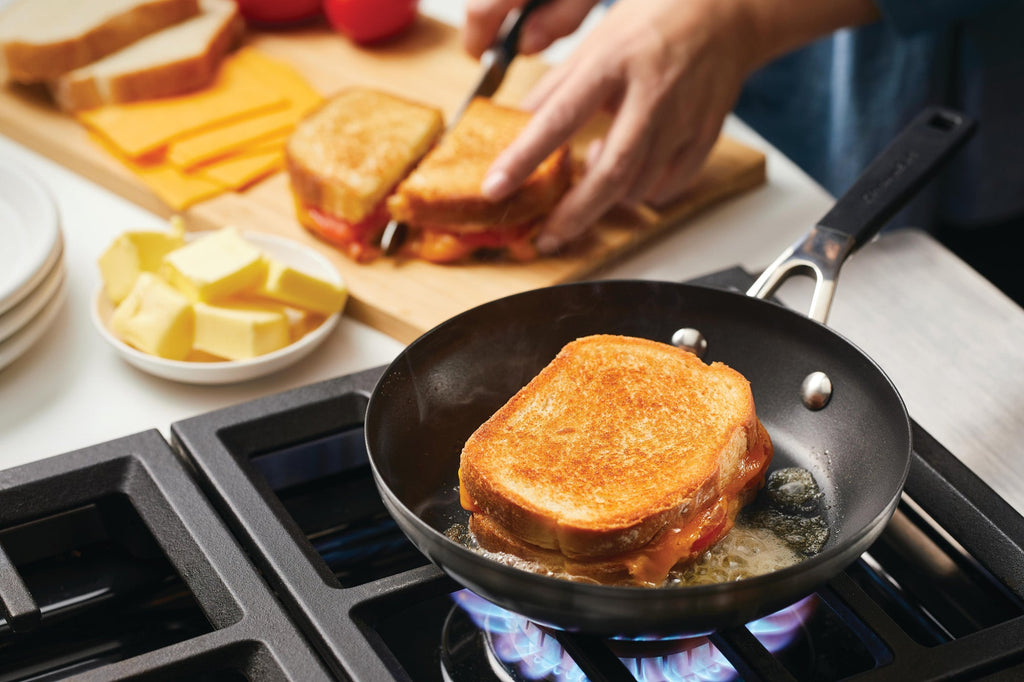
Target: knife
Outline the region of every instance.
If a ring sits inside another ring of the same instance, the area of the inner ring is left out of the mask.
[[[449,122],[446,128],[446,132],[451,130],[461,118],[469,104],[476,97],[489,97],[497,91],[503,80],[509,66],[517,54],[521,29],[529,15],[536,9],[545,4],[549,0],[528,0],[518,12],[510,12],[506,17],[492,45],[481,57],[482,70],[476,84]],[[404,240],[407,232],[407,226],[392,218],[385,228],[381,238],[380,245],[384,255],[393,255]]]

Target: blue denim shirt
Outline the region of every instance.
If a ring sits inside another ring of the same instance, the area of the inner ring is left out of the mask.
[[[884,20],[866,27],[843,30],[774,61],[750,77],[734,112],[833,194],[841,194],[876,155],[926,104],[943,104],[963,111],[978,120],[978,131],[944,171],[893,223],[928,228],[941,224],[968,228],[1024,217],[1024,0],[876,0]]]

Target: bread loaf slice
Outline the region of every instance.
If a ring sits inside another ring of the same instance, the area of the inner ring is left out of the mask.
[[[0,13],[0,83],[11,81],[26,83],[45,82],[113,53],[147,35],[182,21],[199,13],[198,0],[16,0]]]
[[[67,111],[76,111],[108,104],[124,103],[183,94],[204,87],[213,81],[221,61],[244,31],[244,22],[234,0],[200,0],[201,13],[182,22],[153,33],[110,55],[63,75],[51,84],[51,90],[60,107]]]

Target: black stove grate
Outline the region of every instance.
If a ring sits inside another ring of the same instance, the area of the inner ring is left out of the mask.
[[[338,678],[364,681],[449,679],[440,642],[459,586],[419,557],[382,511],[366,463],[360,435],[366,401],[382,371],[381,367],[223,409],[171,425],[174,445],[194,466],[203,486]],[[1024,519],[916,424],[913,461],[901,509],[882,537],[863,558],[816,593],[827,625],[807,629],[842,629],[847,640],[838,639],[838,655],[815,643],[804,653],[772,654],[748,628],[736,627],[709,636],[743,680],[911,680],[1024,678]],[[565,633],[553,633],[591,680],[636,680],[604,640]],[[751,278],[734,269],[700,282],[714,286],[739,288]],[[925,555],[920,566],[901,557],[908,537],[915,538]],[[935,582],[927,572],[941,569],[949,582]],[[326,518],[310,510],[334,509]],[[344,529],[352,529],[355,540],[345,540]],[[354,570],[361,563],[369,564],[369,570]]]
[[[18,680],[213,679],[317,680],[330,678],[310,646],[298,632],[169,446],[156,431],[148,431],[4,471],[0,481],[0,593],[5,619],[0,622],[0,680]]]

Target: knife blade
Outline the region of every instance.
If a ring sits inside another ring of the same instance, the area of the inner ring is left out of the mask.
[[[528,0],[518,12],[510,12],[505,18],[493,43],[480,58],[482,68],[476,84],[451,118],[446,128],[446,132],[451,130],[461,118],[469,104],[475,97],[491,97],[499,88],[511,63],[517,54],[520,34],[525,21],[534,10],[548,2],[548,0]],[[380,246],[385,255],[393,255],[404,240],[407,233],[407,226],[401,222],[391,219],[381,235]]]

